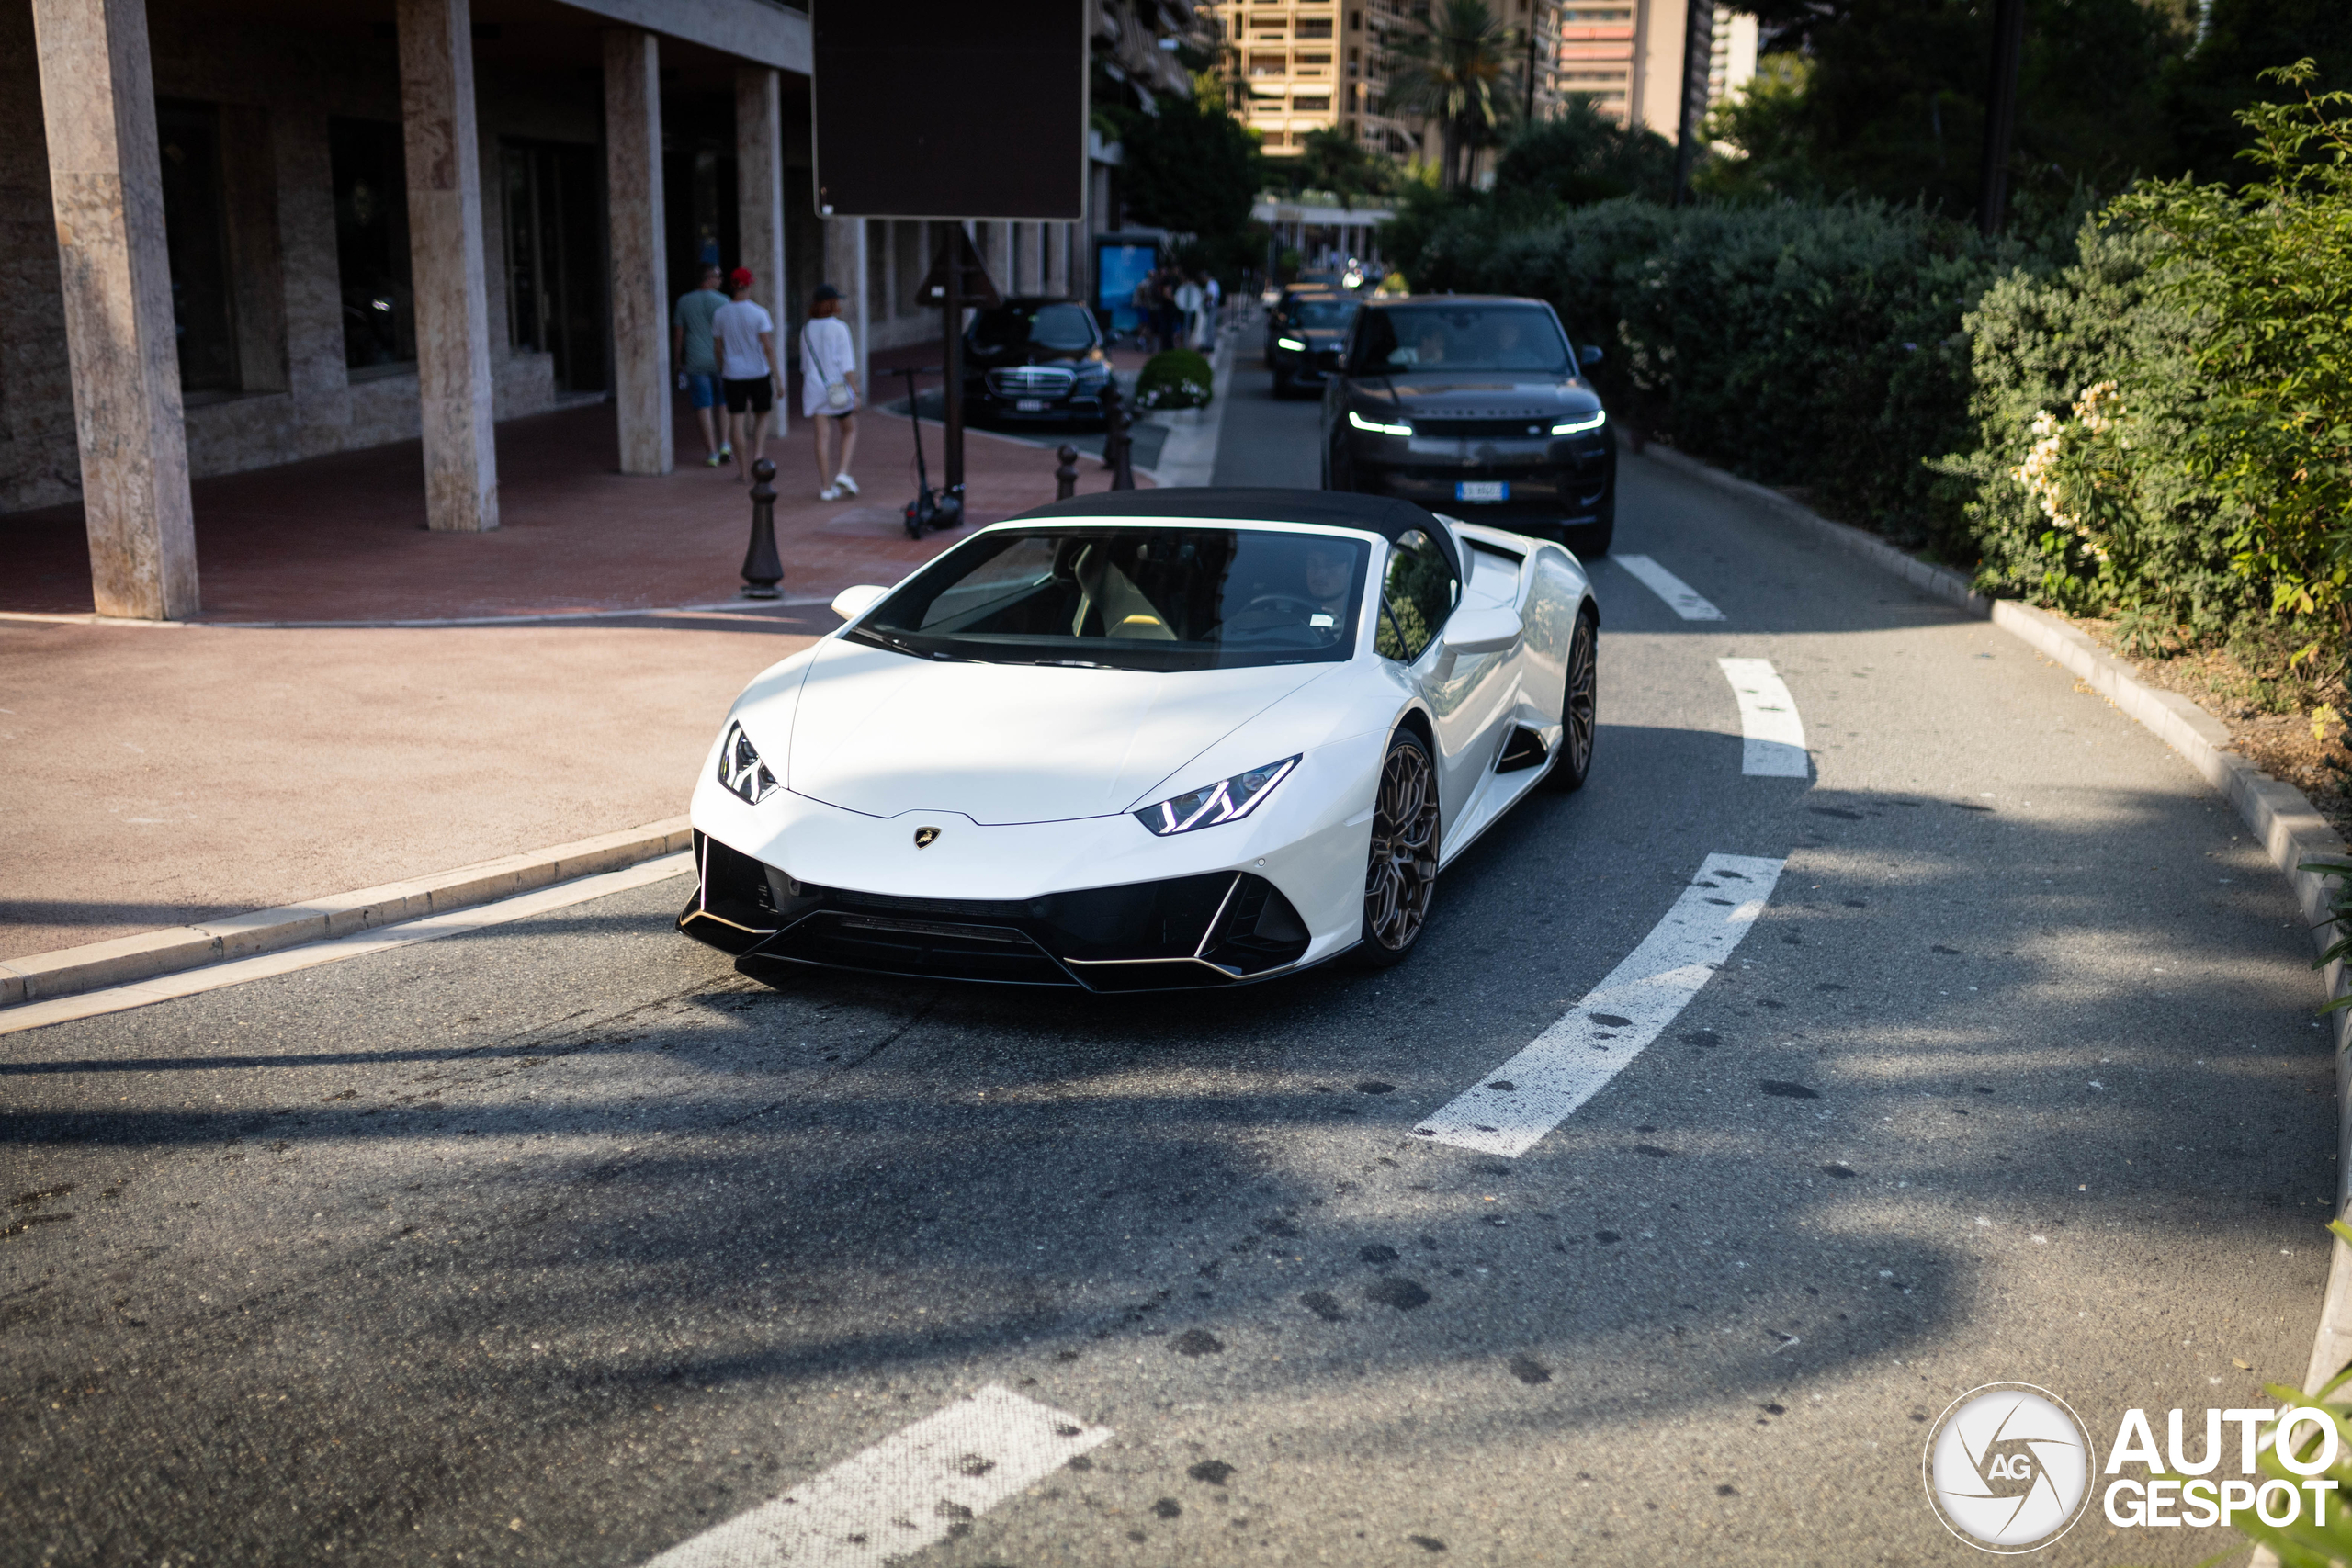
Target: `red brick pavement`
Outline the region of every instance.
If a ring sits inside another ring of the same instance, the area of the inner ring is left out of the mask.
[[[731,468],[707,469],[690,406],[678,398],[675,473],[654,479],[619,475],[614,409],[602,403],[507,422],[497,427],[503,527],[487,535],[433,534],[425,529],[421,450],[416,441],[196,481],[194,507],[204,619],[215,622],[370,622],[605,611],[718,603],[737,595],[751,506]],[[907,420],[870,411],[860,418],[856,501],[821,502],[809,422],[794,418],[791,436],[766,448],[778,466],[775,525],[787,596],[829,595],[856,581],[893,581],[961,536],[906,539],[898,510],[914,492],[914,441]],[[81,508],[72,505],[0,516],[0,611],[81,614],[93,608]],[[1037,448],[974,434],[966,441],[967,503],[973,524],[994,521],[1053,498],[1053,456]],[[876,356],[876,369],[896,361],[937,364],[935,343]],[[939,484],[940,430],[929,423],[922,434],[933,484]],[[1107,489],[1107,477],[1091,460],[1081,468],[1080,491]],[[897,378],[877,377],[887,400]]]

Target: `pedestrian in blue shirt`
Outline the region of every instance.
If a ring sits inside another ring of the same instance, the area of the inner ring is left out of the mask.
[[[733,456],[731,443],[724,440],[715,432],[713,409],[718,395],[719,368],[713,340],[712,321],[728,300],[721,288],[722,271],[716,264],[705,266],[698,288],[678,298],[673,313],[673,360],[679,371],[679,386],[690,395],[707,449],[706,467],[718,468]]]

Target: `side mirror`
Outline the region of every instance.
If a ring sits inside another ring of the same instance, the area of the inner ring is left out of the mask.
[[[1448,621],[1442,635],[1446,649],[1460,655],[1477,655],[1504,651],[1515,645],[1522,637],[1523,625],[1516,612],[1504,606],[1457,611]]]
[[[1602,362],[1605,356],[1604,351],[1600,345],[1579,345],[1577,351],[1577,365],[1581,367],[1589,367]]]
[[[835,596],[831,604],[832,611],[845,622],[854,621],[887,595],[889,590],[881,586],[868,584],[848,587]]]

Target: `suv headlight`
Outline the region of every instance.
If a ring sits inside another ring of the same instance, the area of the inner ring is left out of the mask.
[[[1551,434],[1555,436],[1585,433],[1600,429],[1605,424],[1607,418],[1605,411],[1597,411],[1593,413],[1554,424],[1551,428]]]
[[[738,720],[730,724],[721,746],[716,776],[725,788],[750,805],[758,805],[777,790],[777,782],[764,763]]]
[[[1304,351],[1307,345],[1301,340],[1286,336],[1277,338],[1277,348],[1293,351]]]
[[[1168,836],[1232,821],[1247,816],[1296,764],[1301,756],[1295,755],[1136,811],[1135,817],[1156,836]]]

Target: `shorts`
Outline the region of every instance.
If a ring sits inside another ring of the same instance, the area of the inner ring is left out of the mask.
[[[711,409],[717,400],[718,378],[715,373],[702,373],[687,372],[682,377],[695,409],[701,410]]]
[[[729,413],[743,413],[748,406],[751,412],[763,414],[769,412],[773,406],[773,390],[770,377],[740,379],[723,378],[722,384],[725,404]]]

